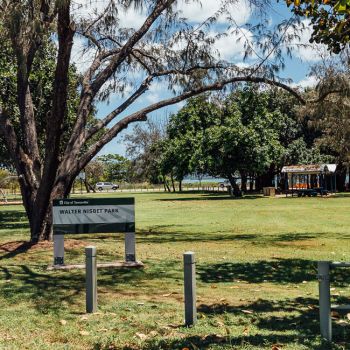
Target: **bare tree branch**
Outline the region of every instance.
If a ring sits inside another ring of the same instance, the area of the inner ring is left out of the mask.
[[[139,121],[143,121],[147,119],[147,114],[164,107],[175,104],[189,98],[200,94],[209,91],[222,90],[226,85],[239,82],[244,82],[263,83],[282,88],[292,94],[300,103],[305,104],[306,102],[302,96],[297,91],[283,83],[262,77],[248,77],[245,76],[241,77],[237,77],[217,82],[216,83],[200,87],[171,98],[160,101],[138,111],[124,118],[117,123],[102,136],[95,144],[91,146],[85,154],[80,158],[78,167],[80,168],[85,166],[102,148],[105,145],[113,139],[118,133],[127,128],[129,124]]]

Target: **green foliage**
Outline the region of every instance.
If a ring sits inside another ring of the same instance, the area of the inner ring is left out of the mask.
[[[56,60],[57,50],[55,44],[48,40],[41,46],[33,63],[33,68],[29,78],[33,101],[37,117],[36,122],[39,144],[39,150],[43,158],[45,151],[45,140],[46,131],[50,126],[50,113],[52,106],[53,83],[56,66]],[[10,117],[12,122],[19,137],[19,141],[23,143],[23,137],[21,130],[19,119],[19,110],[16,98],[17,94],[16,60],[11,48],[6,41],[0,43],[0,99],[2,106]],[[64,121],[61,148],[62,153],[70,135],[70,131],[75,121],[79,100],[78,86],[79,82],[79,77],[74,66],[72,65],[69,72],[69,79],[67,107],[67,117]],[[3,140],[0,138],[0,164],[11,167],[11,162]],[[94,117],[90,114],[90,123],[94,123]]]
[[[349,43],[350,37],[350,0],[286,0],[287,5],[291,6],[292,10],[296,15],[310,18],[313,31],[311,39],[311,42],[326,44],[331,52],[338,53]]]
[[[97,161],[101,163],[103,167],[103,180],[111,182],[115,181],[120,182],[128,182],[130,178],[130,173],[131,161],[123,156],[116,154],[108,154],[97,157]]]

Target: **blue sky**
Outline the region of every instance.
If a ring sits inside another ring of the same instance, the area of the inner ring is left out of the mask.
[[[315,84],[315,79],[307,76],[311,65],[317,62],[320,58],[319,53],[324,51],[323,47],[300,47],[294,51],[292,59],[285,57],[286,68],[280,72],[279,76],[285,78],[289,78],[293,80],[292,85],[304,87]],[[178,3],[177,8],[183,12],[183,16],[190,19],[193,23],[199,22],[211,15],[218,7],[219,0],[202,0],[202,5],[192,3],[188,4],[180,0]],[[243,62],[243,48],[242,44],[236,42],[235,36],[220,39],[215,45],[222,59],[239,64],[246,65],[254,59]],[[259,20],[250,9],[247,0],[238,0],[237,4],[232,6],[231,13],[248,38],[253,37],[245,25],[246,22],[255,23]],[[155,83],[150,88],[148,92],[144,95],[132,106],[123,113],[125,115],[135,111],[150,103],[153,103],[170,96],[165,85],[161,83]],[[291,14],[290,10],[286,7],[285,2],[282,1],[278,3],[274,1],[268,11],[268,20],[273,25],[279,23],[284,19],[290,18]],[[121,26],[129,26],[132,22],[136,27],[142,24],[145,17],[143,13],[131,10],[121,16]],[[100,103],[97,105],[98,111],[97,116],[102,118],[109,112],[119,105],[122,99],[119,95],[113,94],[110,98],[109,103]],[[81,52],[82,44],[79,40],[75,40],[73,51],[73,58],[79,68],[83,71],[88,66],[89,60],[89,55],[82,57]],[[103,148],[100,154],[113,153],[117,153],[125,155],[125,147],[121,141],[123,134],[120,134],[111,142]],[[164,108],[150,115],[151,118],[163,118],[172,113],[176,112],[184,103]],[[300,41],[294,41],[294,47],[299,43],[307,44],[311,33],[310,27],[307,21],[303,21],[305,29],[300,32]],[[211,29],[214,33],[226,28],[225,18],[221,18],[218,24]],[[101,10],[104,5],[104,0],[96,1],[94,6]],[[92,9],[85,7],[79,13],[79,15],[90,14]],[[133,130],[131,125],[126,132]],[[84,4],[85,0],[77,0]]]

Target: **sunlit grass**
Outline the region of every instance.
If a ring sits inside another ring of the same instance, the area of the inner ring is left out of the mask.
[[[350,236],[350,197],[345,195],[334,198],[272,198],[252,197],[236,200],[223,195],[187,193],[181,194],[148,193],[130,194],[110,194],[96,194],[96,196],[135,196],[136,203],[137,259],[146,263],[143,270],[102,269],[98,271],[99,313],[92,315],[85,315],[84,271],[47,271],[47,266],[52,263],[52,243],[45,243],[29,249],[16,249],[29,237],[27,221],[22,206],[0,206],[0,349],[240,349],[272,349],[274,345],[283,349],[330,349],[330,344],[322,344],[319,334],[317,299],[316,260],[350,260],[349,240]],[[99,261],[123,260],[124,254],[123,234],[103,234],[67,237],[66,263],[84,262],[84,245],[96,244]],[[187,250],[195,250],[197,261],[197,279],[199,320],[196,328],[183,328],[183,302],[182,253]],[[350,271],[341,270],[332,285],[335,299],[347,302],[350,291],[348,286]],[[349,349],[350,325],[334,323],[335,349]]]

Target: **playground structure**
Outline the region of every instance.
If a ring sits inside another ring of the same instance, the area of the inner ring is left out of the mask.
[[[320,195],[322,196],[337,192],[336,191],[336,172],[337,164],[314,164],[310,165],[298,165],[284,166],[281,171],[285,176],[285,192],[287,197],[289,193],[293,196],[303,197],[308,196],[308,197]]]

